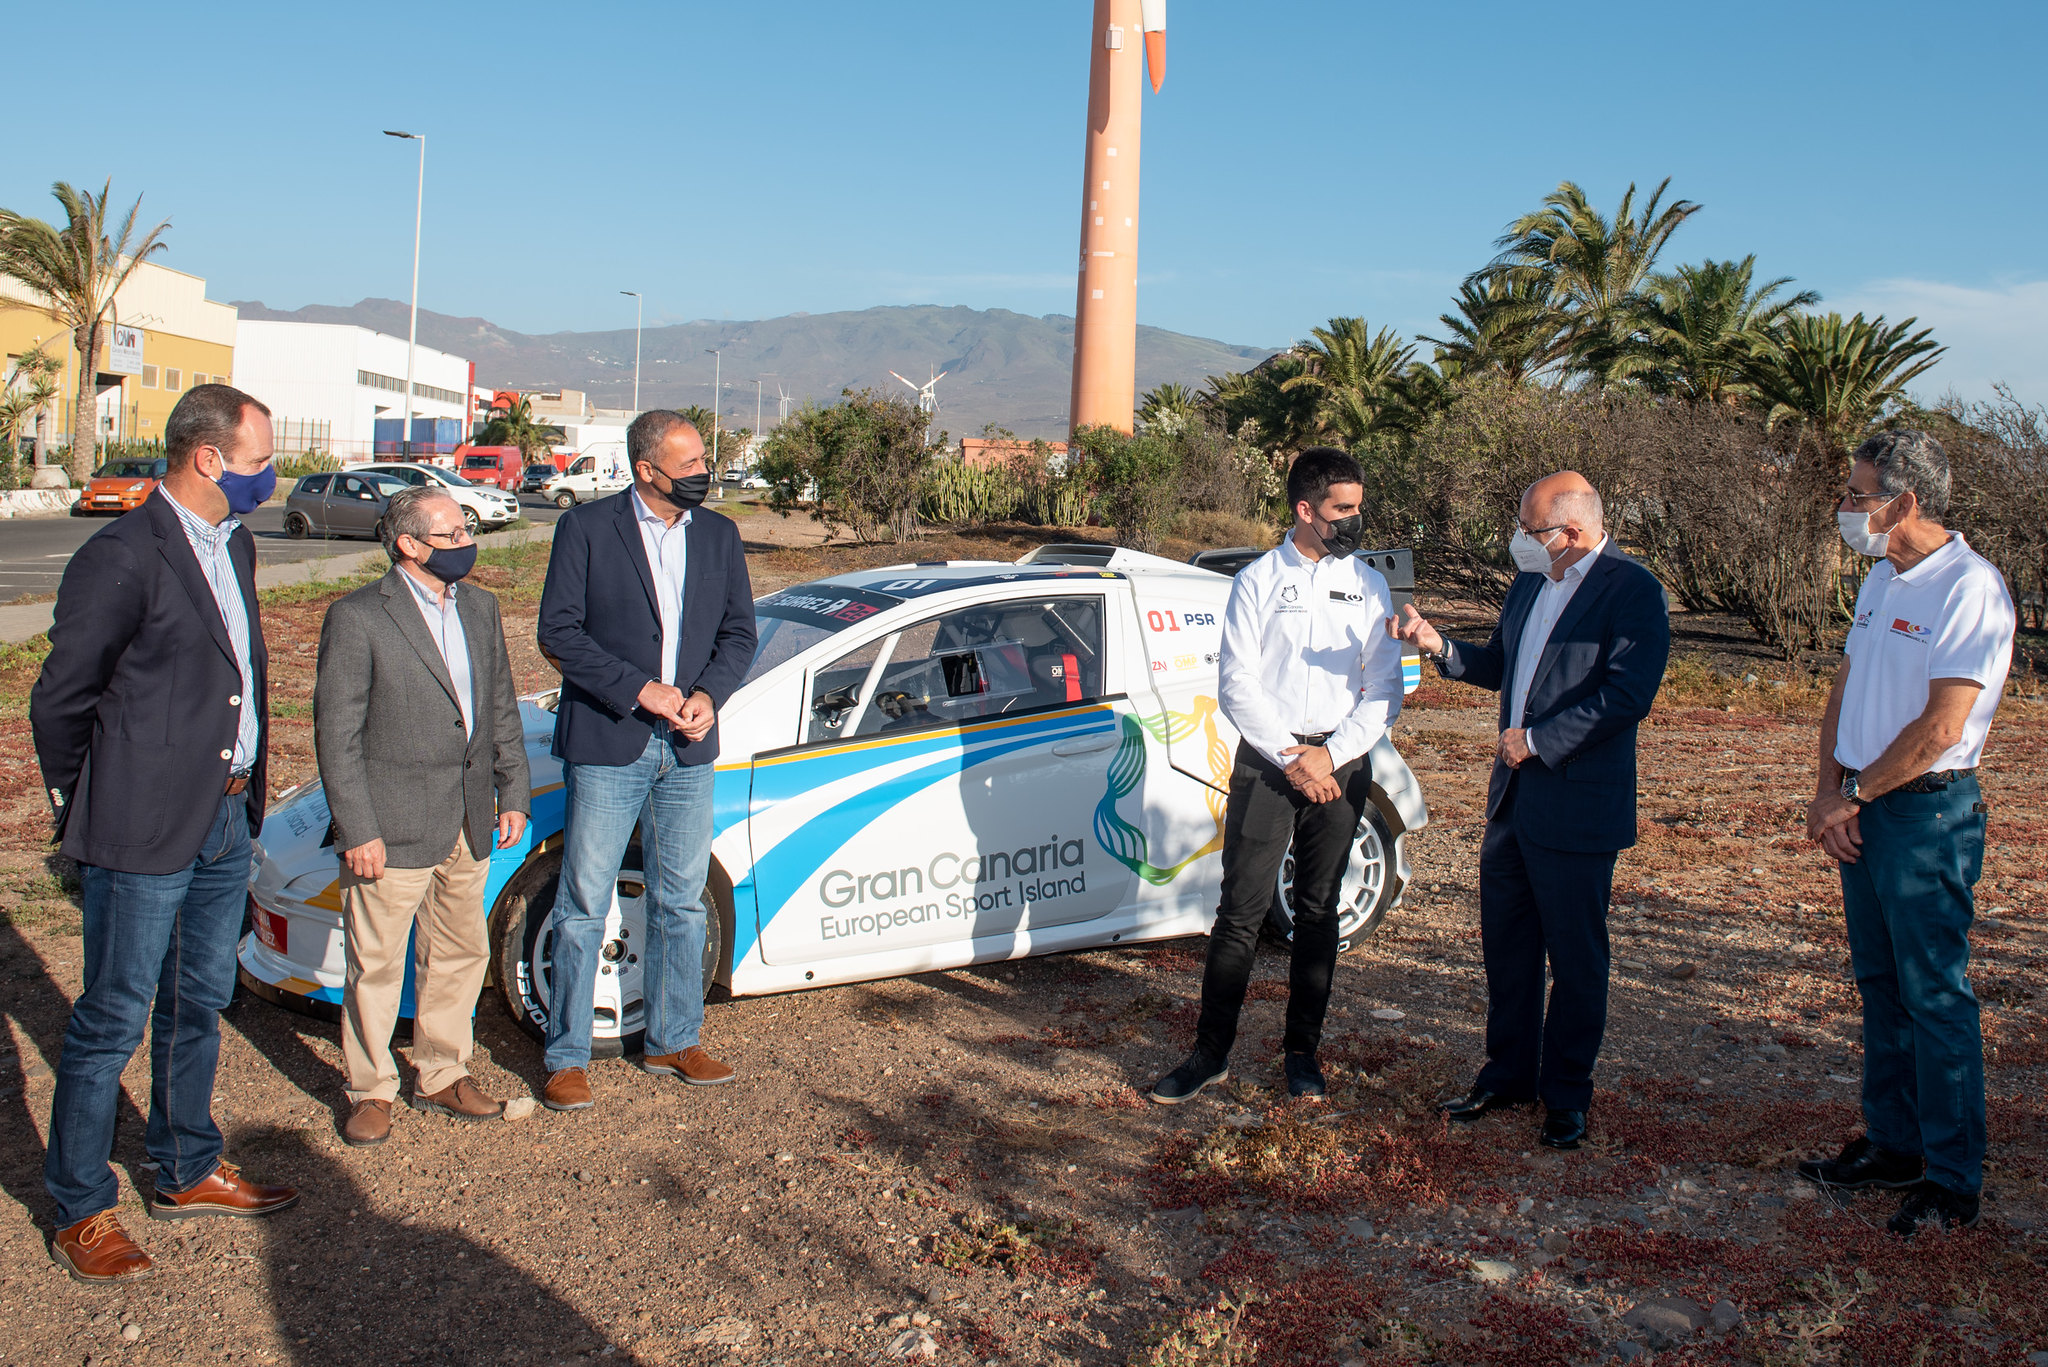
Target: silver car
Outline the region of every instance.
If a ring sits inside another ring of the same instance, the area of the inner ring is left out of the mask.
[[[312,536],[361,536],[381,540],[384,512],[391,495],[406,486],[404,481],[385,474],[344,471],[304,475],[288,497],[284,526],[287,535],[297,540]]]

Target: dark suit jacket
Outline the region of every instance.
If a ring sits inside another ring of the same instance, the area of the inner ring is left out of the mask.
[[[473,730],[466,734],[451,676],[402,571],[395,567],[382,579],[332,603],[323,622],[314,699],[317,759],[340,851],[382,838],[389,868],[430,868],[446,859],[465,830],[472,858],[488,858],[495,845],[496,818],[502,812],[531,813],[529,768],[498,603],[488,591],[465,583],[456,588],[456,603],[470,660]]]
[[[219,607],[174,509],[161,491],[93,536],[74,554],[62,578],[50,634],[52,647],[30,697],[31,726],[46,793],[52,800],[63,853],[82,863],[137,874],[170,874],[193,862],[218,812],[238,731],[243,680]],[[230,551],[247,613],[259,732],[252,779],[243,797],[251,834],[260,828],[267,796],[267,657],[253,579],[255,556],[252,534],[242,526],[230,538]]]
[[[553,753],[567,762],[623,766],[644,754],[656,719],[636,705],[642,686],[660,678],[661,633],[654,582],[636,519],[632,489],[573,509],[558,520],[538,620],[538,643],[562,671],[563,687],[557,708]],[[686,570],[675,685],[687,693],[702,688],[721,711],[751,666],[757,640],[752,598],[740,532],[730,520],[699,506],[686,529]],[[719,751],[717,726],[700,742],[673,741],[680,764],[712,763]]]
[[[1489,782],[1487,818],[1494,819],[1513,781],[1517,786],[1509,818],[1524,838],[1536,845],[1573,852],[1611,852],[1632,846],[1636,839],[1636,736],[1662,681],[1669,650],[1668,603],[1656,577],[1620,551],[1611,537],[1550,633],[1531,683],[1523,723],[1540,755],[1511,770],[1496,757]],[[1506,729],[1521,637],[1545,576],[1524,572],[1512,583],[1500,619],[1485,647],[1447,640],[1441,671],[1447,677],[1501,692],[1500,727]]]

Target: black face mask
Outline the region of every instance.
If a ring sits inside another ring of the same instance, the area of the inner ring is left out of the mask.
[[[427,571],[445,584],[453,584],[465,578],[473,569],[478,551],[477,545],[473,542],[464,546],[449,548],[433,548],[423,564]]]
[[[1328,553],[1339,558],[1348,557],[1361,548],[1363,520],[1362,514],[1355,514],[1332,520],[1327,524],[1328,530],[1318,532],[1319,537]]]
[[[702,504],[709,492],[711,480],[708,470],[677,479],[669,476],[655,468],[653,472],[666,482],[667,487],[660,490],[669,501],[678,507],[686,509],[694,508]]]

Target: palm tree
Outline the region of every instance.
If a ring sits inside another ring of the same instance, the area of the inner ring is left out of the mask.
[[[40,410],[59,392],[62,362],[45,352],[40,343],[18,356],[11,374],[0,388],[0,455],[7,478],[12,479],[18,463],[16,444],[17,433],[24,419]],[[38,435],[37,454],[40,458],[40,439]]]
[[[1179,383],[1166,382],[1149,391],[1142,397],[1137,416],[1146,429],[1171,433],[1179,431],[1198,419],[1201,403],[1196,392]]]
[[[473,439],[473,444],[483,446],[516,446],[522,451],[522,459],[529,463],[544,463],[551,459],[551,447],[563,439],[564,434],[560,428],[539,423],[534,419],[529,398],[521,397],[507,408],[495,410]]]
[[[1494,375],[1516,384],[1536,378],[1563,357],[1565,336],[1562,319],[1550,305],[1550,281],[1540,276],[1480,272],[1462,282],[1454,314],[1439,315],[1448,335],[1445,339],[1421,337],[1435,347],[1436,368],[1446,376]]]
[[[1931,340],[1931,327],[1912,332],[1916,317],[1888,327],[1882,315],[1867,321],[1860,312],[1848,320],[1833,312],[1824,315],[1791,314],[1761,340],[1746,375],[1760,403],[1768,405],[1767,423],[1773,426],[1787,418],[1801,420],[1840,448],[1847,450],[1887,405],[1904,400],[1904,387],[1936,363],[1946,349]]]
[[[1401,425],[1406,415],[1401,382],[1416,348],[1386,327],[1373,334],[1362,317],[1335,317],[1326,326],[1312,329],[1313,340],[1294,349],[1304,364],[1302,372],[1280,383],[1282,392],[1304,392],[1314,397],[1314,419],[1323,433],[1349,447],[1384,429]]]
[[[1312,390],[1290,386],[1289,382],[1307,372],[1307,364],[1295,350],[1276,353],[1248,371],[1209,378],[1205,405],[1220,416],[1227,435],[1239,436],[1268,455],[1287,454],[1311,443],[1317,427],[1317,396]]]
[[[0,209],[0,273],[24,285],[70,334],[81,363],[73,416],[70,472],[81,483],[90,478],[97,452],[97,371],[102,336],[118,290],[147,256],[163,249],[168,220],[160,223],[138,242],[133,239],[140,202],[139,196],[113,233],[109,233],[108,205],[111,179],[97,198],[60,181],[51,190],[68,217],[63,229],[10,211]]]
[[[1711,260],[1650,278],[1650,295],[1640,312],[1641,345],[1649,361],[1648,382],[1655,388],[1695,402],[1744,399],[1752,394],[1746,378],[1757,349],[1790,316],[1819,302],[1820,296],[1811,289],[1779,298],[1779,292],[1792,283],[1789,277],[1753,284],[1754,254],[1739,262]]]
[[[1575,370],[1601,384],[1625,378],[1644,360],[1628,347],[1644,291],[1659,253],[1679,226],[1702,206],[1683,199],[1659,208],[1670,178],[1664,179],[1636,212],[1636,186],[1631,182],[1611,221],[1595,208],[1579,185],[1566,180],[1545,199],[1543,208],[1514,220],[1496,244],[1499,253],[1485,274],[1503,275],[1529,289],[1541,281],[1563,325],[1563,342]]]

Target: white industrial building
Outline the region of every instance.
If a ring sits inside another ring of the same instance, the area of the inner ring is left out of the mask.
[[[322,451],[352,462],[372,458],[376,419],[404,417],[408,340],[352,325],[241,319],[236,325],[234,383],[271,407],[279,454]],[[461,419],[467,435],[474,368],[469,360],[419,345],[414,366],[412,416]]]

